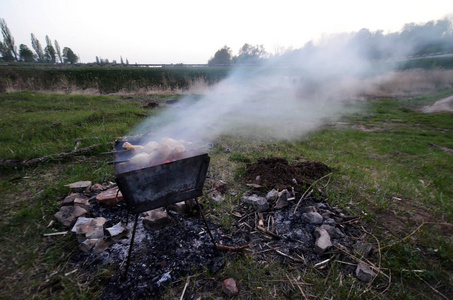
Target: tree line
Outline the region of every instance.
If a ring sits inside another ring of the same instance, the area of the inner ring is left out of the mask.
[[[48,63],[67,63],[74,64],[79,61],[79,57],[74,53],[72,49],[68,47],[64,47],[62,51],[57,40],[52,41],[48,35],[45,36],[46,46],[43,48],[40,42],[32,32],[31,35],[31,45],[35,53],[24,44],[20,44],[18,50],[13,37],[4,19],[0,19],[0,27],[3,37],[3,42],[0,40],[0,53],[3,60],[9,62],[15,61],[20,62],[26,62],[33,63],[31,62]]]
[[[342,33],[331,36],[329,41],[322,43],[316,44],[312,41],[306,43],[304,47],[297,49],[288,50],[277,56],[288,56],[300,54],[310,54],[327,47],[341,45],[344,49],[348,49],[357,53],[363,58],[371,60],[393,59],[411,56],[423,56],[448,52],[449,53],[453,52],[453,25],[452,20],[448,18],[435,21],[430,21],[424,24],[409,23],[404,25],[401,31],[392,33],[384,34],[383,30],[378,30],[373,32],[368,29],[364,28],[357,32],[349,33]],[[260,62],[270,57],[262,45],[253,45],[245,44],[240,48],[237,56],[233,56],[231,48],[226,45],[217,51],[207,64],[211,65],[222,65],[255,64]]]

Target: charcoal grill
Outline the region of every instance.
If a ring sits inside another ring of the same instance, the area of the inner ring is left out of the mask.
[[[125,276],[127,275],[138,219],[139,213],[166,206],[175,203],[191,199],[195,199],[208,231],[215,248],[216,244],[211,233],[197,198],[202,195],[202,191],[210,159],[207,153],[204,153],[173,161],[166,162],[162,164],[121,172],[124,169],[115,164],[115,179],[128,207],[128,212],[135,213],[135,220],[126,265]],[[130,154],[121,151],[122,143],[121,141],[114,146],[117,153],[113,152],[116,160],[122,160]],[[134,142],[139,145],[139,140]],[[191,154],[187,152],[186,156]]]

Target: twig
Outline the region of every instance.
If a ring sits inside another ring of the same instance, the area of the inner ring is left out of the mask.
[[[44,237],[53,236],[61,235],[65,235],[69,232],[67,231],[63,231],[65,232],[61,232],[51,233],[43,234]]]
[[[305,197],[305,196],[316,183],[325,178],[332,175],[332,172],[320,178],[313,182],[310,186],[304,193],[298,202],[293,212],[293,216],[295,214],[300,204]]]
[[[217,250],[227,252],[239,252],[243,250],[251,247],[252,245],[249,244],[238,247],[224,245],[220,244],[216,244],[216,246]]]
[[[296,285],[299,289],[301,293],[304,298],[304,299],[308,299],[303,290],[297,282],[293,275],[290,276],[292,276],[294,281]]]
[[[412,232],[407,236],[406,237],[391,244],[383,247],[382,246],[381,250],[392,247],[393,246],[399,243],[403,242],[413,235],[414,234],[425,224],[427,223],[423,222],[421,223],[423,224],[421,224]]]
[[[433,287],[427,282],[416,273],[415,274],[416,276],[426,284],[435,292],[445,299],[449,300],[448,299],[450,298],[447,297],[439,291]]]
[[[304,261],[298,259],[291,256],[280,251],[276,249],[273,249],[275,252],[292,260],[295,262],[304,263]]]
[[[190,280],[190,276],[188,276],[188,277],[185,284],[184,288],[180,297],[180,300],[182,300],[184,297],[184,295],[189,284]]]
[[[256,226],[257,229],[262,232],[269,235],[274,238],[280,240],[281,238],[280,236],[272,232],[267,230],[263,227],[259,226]]]

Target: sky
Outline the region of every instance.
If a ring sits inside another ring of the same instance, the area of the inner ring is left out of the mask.
[[[17,45],[24,44],[31,48],[30,33],[35,34],[44,49],[46,34],[53,40],[57,40],[61,48],[70,47],[80,58],[81,62],[95,62],[96,56],[106,59],[120,61],[120,56],[132,63],[186,63],[207,63],[217,50],[226,45],[236,54],[243,44],[263,45],[268,53],[278,53],[287,49],[294,49],[302,47],[309,41],[317,41],[332,34],[356,32],[365,27],[372,31],[381,30],[385,33],[399,31],[407,23],[424,23],[453,15],[453,4],[451,0],[412,1],[404,0],[383,0],[379,1],[347,0],[290,1],[242,0],[217,1],[213,0],[150,0],[146,1],[134,0],[123,1],[111,0],[0,0],[0,18],[5,19]]]

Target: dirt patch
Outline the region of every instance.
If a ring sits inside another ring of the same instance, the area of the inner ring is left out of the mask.
[[[433,105],[427,106],[422,109],[422,112],[426,113],[430,113],[449,112],[453,112],[453,96],[451,96],[446,98],[436,101]]]
[[[295,188],[296,191],[302,191],[303,185],[310,184],[315,180],[327,174],[331,171],[331,168],[321,162],[311,161],[300,162],[290,165],[286,159],[275,157],[262,159],[253,164],[248,164],[245,178],[247,182],[259,184],[269,189],[275,189],[279,190]]]

